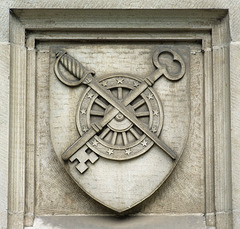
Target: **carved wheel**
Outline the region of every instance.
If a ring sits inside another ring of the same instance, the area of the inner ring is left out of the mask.
[[[104,158],[115,160],[127,160],[138,156],[148,151],[153,145],[153,141],[149,138],[131,122],[119,112],[98,135],[94,136],[87,144],[90,149]],[[139,95],[128,107],[137,118],[143,123],[155,134],[159,136],[162,128],[163,120],[163,112],[162,105],[159,98],[152,88],[147,88],[144,92]],[[90,128],[92,123],[98,123],[108,112],[112,106],[95,92],[91,88],[87,88],[84,94],[80,99],[77,110],[76,117],[77,128],[81,136]],[[98,82],[111,92],[112,96],[116,97],[120,101],[121,101],[128,96],[129,92],[139,86],[141,82],[140,80],[132,76],[120,75],[115,75],[113,76],[105,77]]]

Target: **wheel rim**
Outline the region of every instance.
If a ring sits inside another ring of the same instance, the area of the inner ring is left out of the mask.
[[[152,147],[153,143],[144,133],[119,112],[102,130],[99,134],[95,136],[86,144],[90,149],[104,158],[115,160],[127,160],[139,156],[146,152]],[[132,103],[128,105],[128,109],[155,134],[158,136],[161,132],[163,121],[163,111],[161,102],[154,90],[148,87],[144,92],[139,95]],[[76,115],[77,128],[81,136],[90,128],[92,123],[98,123],[110,109],[111,105],[107,101],[100,97],[89,87],[80,99]],[[133,76],[119,75],[115,75],[106,77],[99,81],[106,89],[110,91],[115,98],[121,101],[128,95],[130,91],[140,85],[141,81]]]

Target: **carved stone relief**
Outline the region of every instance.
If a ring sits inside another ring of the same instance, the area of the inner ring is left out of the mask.
[[[11,70],[4,77],[4,83],[10,74],[9,99],[9,140],[6,148],[9,152],[8,161],[8,197],[4,197],[5,204],[1,209],[8,212],[8,228],[21,229],[25,227],[39,228],[41,223],[51,227],[77,228],[85,225],[84,216],[92,223],[93,216],[106,216],[106,224],[112,222],[110,215],[119,222],[115,214],[124,215],[124,228],[133,227],[132,220],[143,214],[147,216],[147,222],[153,221],[157,229],[161,220],[169,218],[166,228],[176,223],[176,228],[206,228],[231,229],[232,225],[232,209],[231,174],[231,161],[229,84],[230,74],[230,34],[229,11],[218,9],[205,10],[195,9],[173,10],[153,9],[149,10],[71,9],[11,9],[7,8],[9,27],[9,43],[4,43],[11,58],[7,60],[7,69]],[[170,73],[180,74],[182,67],[181,61],[173,61],[174,53],[179,55],[185,67],[185,72],[182,78],[174,82],[166,77],[166,71],[156,82],[146,79],[159,69],[152,60],[155,52],[159,54],[157,61],[166,66]],[[125,99],[129,101],[128,94],[140,88],[143,82],[148,85],[146,89],[136,94],[136,98],[125,107]],[[84,81],[81,85],[67,86],[74,82],[78,83],[85,78],[92,78],[91,82]],[[144,225],[141,220],[135,220],[140,226],[151,228],[148,223]],[[94,228],[103,226],[94,221]],[[88,130],[94,131],[93,136],[89,135]],[[233,214],[236,220],[237,214],[234,209]],[[71,147],[77,141],[76,148]],[[151,214],[157,215],[153,220]],[[197,226],[197,220],[201,225]]]
[[[52,48],[51,53],[50,77],[51,111],[52,125],[51,132],[53,144],[58,157],[67,171],[77,184],[89,195],[102,204],[118,212],[126,211],[142,201],[154,193],[171,173],[181,157],[188,134],[188,119],[189,109],[187,79],[181,83],[182,78],[187,77],[185,61],[177,51],[168,47],[161,46],[147,51],[151,59],[142,59],[148,67],[152,65],[146,74],[136,75],[132,72],[126,73],[115,73],[104,75],[88,66],[90,62],[83,64],[84,58],[74,58],[75,51],[71,56],[66,49]],[[161,78],[165,78],[170,84],[180,84],[180,93],[171,96],[176,96],[185,93],[184,97],[179,97],[173,106],[173,100],[165,101],[165,106],[170,106],[171,120],[175,123],[163,129],[165,117],[164,112],[164,106],[161,100],[161,91],[153,87]],[[64,105],[64,110],[60,101],[70,101]],[[59,115],[64,119],[65,123],[59,122]],[[180,106],[182,111],[173,108]],[[106,63],[106,69],[112,63]],[[75,116],[75,127],[73,123],[73,116]],[[62,88],[62,94],[57,91]],[[176,132],[171,134],[171,128]],[[76,133],[67,136],[72,131]],[[181,118],[184,112],[186,117]],[[124,67],[120,63],[119,68]],[[98,77],[99,73],[103,76]],[[72,121],[68,123],[67,119]],[[64,131],[64,125],[67,131]]]

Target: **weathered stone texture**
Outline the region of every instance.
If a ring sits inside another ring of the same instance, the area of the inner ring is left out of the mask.
[[[2,0],[0,8],[1,13],[0,18],[0,26],[1,32],[0,37],[0,41],[8,41],[8,36],[9,32],[8,27],[9,9],[14,8],[69,8],[102,9],[106,8],[113,9],[136,9],[140,8],[145,9],[219,9],[229,9],[230,22],[231,30],[231,35],[234,42],[240,40],[240,28],[239,24],[240,16],[239,12],[240,10],[240,5],[238,0],[229,1],[227,0],[212,0],[196,1],[194,0],[190,1],[186,0],[180,1],[176,0],[166,1],[150,0],[152,1],[140,1],[142,0],[135,1],[133,0],[129,1],[121,0],[123,1],[111,0],[113,1],[105,0],[95,0],[91,1],[87,0],[79,1],[71,0],[73,1],[55,0],[50,1],[46,0],[39,1],[35,0],[31,1],[17,0]]]
[[[40,215],[52,212],[56,214],[62,214],[66,213],[71,214],[108,214],[112,212],[97,204],[83,192],[71,181],[60,163],[58,162],[51,144],[51,139],[55,141],[54,143],[58,149],[63,141],[64,135],[60,138],[62,132],[58,127],[57,134],[53,132],[50,138],[50,123],[49,116],[51,111],[49,102],[49,51],[40,51],[37,55],[37,121],[37,167],[36,172],[37,176],[36,209],[36,214]],[[144,204],[136,207],[130,212],[153,213],[195,213],[204,212],[204,162],[203,139],[203,115],[201,107],[203,106],[201,99],[203,95],[202,64],[202,53],[198,51],[197,54],[186,53],[190,56],[192,66],[191,70],[187,70],[186,78],[183,81],[190,85],[191,111],[191,124],[187,149],[176,169],[162,189],[146,200]],[[160,92],[162,101],[166,107],[165,112],[166,118],[164,132],[167,126],[171,126],[169,122],[174,122],[174,120],[170,120],[172,108],[170,106],[175,99],[175,105],[178,97],[173,98],[169,101],[169,93],[167,88],[172,87],[173,92],[180,94],[179,90],[182,90],[180,98],[187,97],[182,93],[186,93],[181,86],[173,85],[163,78],[157,85],[155,90]],[[76,132],[74,116],[69,118],[64,116],[64,106],[69,106],[69,100],[63,101],[61,100],[62,96],[56,95],[51,95],[59,97],[57,101],[61,101],[61,115],[57,114],[56,118],[65,125],[68,122],[72,123],[71,133],[68,134],[69,142],[78,136]],[[134,58],[123,55],[125,59],[124,71],[129,72],[133,72],[137,75],[146,75],[138,68],[132,69],[129,61],[135,58],[135,62],[140,64],[142,59],[150,59],[149,52],[146,52],[147,57],[140,57],[132,51],[131,52]],[[91,68],[97,68],[97,72],[101,73],[104,69],[105,63],[101,63],[101,58],[95,55]],[[106,51],[106,63],[111,62],[111,52],[114,55],[111,44]],[[83,60],[87,61],[87,55],[82,53],[86,48],[82,46],[79,52],[84,56]],[[75,103],[78,103],[78,93],[76,99],[72,106],[71,113],[75,113]],[[105,70],[104,74],[117,71],[110,67]],[[98,56],[102,57],[101,46],[96,48]],[[50,80],[55,87],[58,82],[55,77]],[[192,50],[199,50],[199,45],[192,45]],[[117,57],[114,58],[112,66],[117,68],[117,63],[114,63]],[[181,107],[174,107],[181,114]],[[146,68],[152,68],[151,60]],[[188,115],[182,115],[183,119],[188,119]],[[171,129],[171,135],[174,135],[174,129]],[[169,141],[170,136],[167,136],[165,141]],[[142,46],[131,48],[137,50]],[[93,165],[92,169],[96,169],[97,165]],[[86,53],[91,51],[88,46]],[[120,51],[125,50],[122,45]],[[65,120],[70,118],[74,120],[70,121]],[[181,138],[182,134],[176,137]],[[114,48],[118,47],[115,43]],[[178,126],[175,122],[174,126]],[[146,45],[145,49],[149,48]],[[128,53],[126,48],[125,53]],[[55,105],[52,105],[52,110]]]
[[[193,216],[188,216],[184,215],[175,217],[176,216],[166,216],[162,215],[156,216],[157,215],[147,216],[139,216],[128,218],[122,217],[118,217],[84,216],[80,217],[82,218],[72,216],[68,217],[60,217],[56,216],[44,217],[37,217],[34,224],[34,227],[26,228],[27,229],[60,229],[64,228],[79,229],[79,225],[81,225],[81,229],[117,229],[131,229],[135,228],[140,229],[144,229],[148,228],[155,229],[159,229],[159,225],[161,225],[161,228],[182,229],[206,229],[203,220],[203,216],[197,214]],[[213,229],[212,227],[207,229]]]
[[[240,147],[240,139],[239,141],[240,133],[240,104],[239,100],[240,86],[240,79],[239,75],[240,71],[240,42],[233,42],[231,45],[231,62],[230,66],[231,72],[231,124],[232,133],[231,131],[232,149],[232,184],[233,192],[232,196],[233,202],[233,215],[234,219],[233,220],[234,228],[240,228],[240,185],[239,181],[240,167],[239,153]]]
[[[10,49],[8,44],[0,44],[0,67],[1,71],[0,78],[0,131],[0,186],[0,227],[6,228],[7,224],[7,208],[8,176],[8,146],[9,138],[8,140],[9,132],[9,128],[8,130],[9,122],[9,102],[8,104],[9,98],[9,77],[10,71],[9,73],[10,55]]]
[[[160,1],[158,0],[140,1],[88,0],[78,1],[74,0],[70,1],[62,0],[44,0],[40,1],[34,0],[29,1],[19,0],[2,0],[0,7],[0,75],[1,80],[0,87],[0,93],[1,97],[0,104],[0,184],[0,229],[7,227],[8,178],[9,120],[9,86],[10,64],[9,29],[9,12],[10,8],[88,8],[93,9],[122,8],[129,9],[133,8],[172,9],[229,9],[229,18],[231,38],[230,62],[231,116],[232,180],[233,218],[233,228],[236,229],[240,228],[240,186],[239,182],[240,166],[239,158],[240,144],[240,98],[240,26],[240,7],[239,0],[203,0],[205,1],[185,0],[181,1],[177,0]],[[38,198],[36,198],[36,210],[38,214],[56,214],[65,214],[78,213],[81,208],[82,214],[89,213],[101,213],[109,214],[113,213],[90,198],[82,191],[78,187],[69,177],[62,167],[53,151],[51,143],[49,141],[50,137],[49,126],[48,81],[47,77],[48,65],[48,53],[38,53],[39,66],[46,69],[39,69],[40,74],[36,84],[39,87],[36,99],[42,99],[38,104],[38,120],[36,128],[39,130],[36,141],[40,143],[37,149],[36,161],[37,171],[45,175],[40,177],[38,173],[36,182],[38,193]],[[203,168],[205,164],[196,164],[197,160],[203,160],[202,155],[203,149],[197,144],[189,147],[194,148],[199,154],[185,154],[173,174],[169,179],[170,184],[176,182],[175,192],[181,188],[186,190],[183,196],[170,206],[162,206],[163,200],[171,198],[171,194],[162,194],[158,191],[150,198],[146,200],[147,208],[145,204],[133,210],[151,213],[179,212],[186,213],[183,209],[177,209],[178,203],[189,198],[189,205],[185,206],[189,212],[194,204],[194,212],[202,212],[204,207],[202,200],[204,196],[203,186],[204,178]],[[191,137],[203,141],[201,134],[202,130],[201,121],[202,113],[197,108],[193,113],[194,117],[198,117],[191,127]],[[195,73],[194,83],[200,87],[192,88],[195,92],[192,96],[196,107],[204,106],[199,102],[199,98],[202,89],[201,72],[196,69],[192,69]],[[51,226],[51,222],[46,225],[42,224],[42,219],[37,219],[35,228],[58,228],[58,224]],[[48,197],[48,193],[43,191],[50,190],[51,195],[55,195],[55,200],[52,204]],[[64,209],[65,202],[61,199],[67,196],[67,205],[73,208]],[[189,177],[191,174],[198,175],[197,179],[192,179],[189,184]],[[197,67],[203,64],[194,59],[193,62]],[[42,153],[46,148],[51,150],[51,154]],[[165,184],[161,189],[166,190],[172,187]],[[179,172],[185,175],[177,181]],[[81,195],[81,201],[77,202],[74,201]],[[44,162],[52,162],[51,166],[44,164]],[[50,177],[52,178],[52,182],[48,183]],[[198,185],[201,189],[195,189]],[[195,155],[197,158],[191,158]],[[193,162],[187,165],[189,161]],[[18,164],[15,166],[22,166]]]

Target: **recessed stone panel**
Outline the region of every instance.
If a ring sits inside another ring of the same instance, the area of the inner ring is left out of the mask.
[[[113,215],[147,214],[184,215],[198,218],[198,222],[219,228],[231,228],[231,217],[227,210],[231,208],[230,182],[229,129],[229,59],[227,43],[229,42],[227,12],[223,10],[209,12],[200,10],[193,14],[186,10],[178,10],[173,13],[167,10],[160,11],[142,10],[124,11],[116,10],[80,10],[77,17],[71,16],[77,11],[46,11],[43,15],[40,10],[17,10],[11,20],[11,30],[18,33],[11,33],[11,43],[18,44],[11,47],[11,81],[10,160],[10,185],[9,206],[10,212],[22,212],[9,215],[9,228],[19,228],[36,224],[47,215]],[[94,19],[88,15],[94,15]]]

